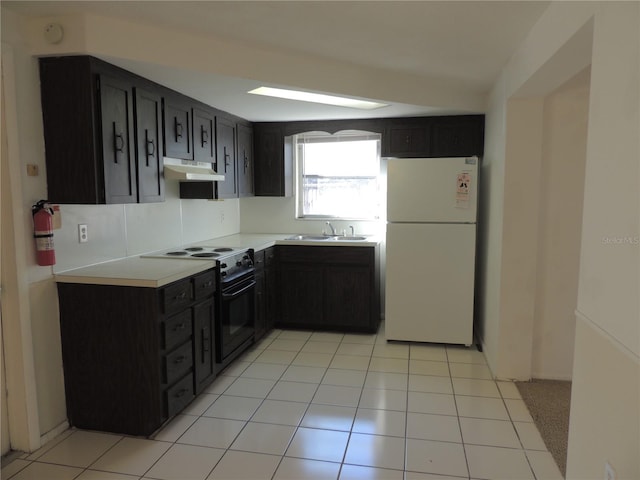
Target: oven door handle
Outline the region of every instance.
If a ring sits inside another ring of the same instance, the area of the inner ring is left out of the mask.
[[[225,300],[229,300],[241,295],[252,288],[256,285],[256,281],[252,280],[251,282],[244,287],[239,290],[232,293],[223,293],[222,295],[222,299]]]

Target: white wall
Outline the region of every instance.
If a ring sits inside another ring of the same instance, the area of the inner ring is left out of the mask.
[[[610,460],[619,478],[640,478],[640,307],[639,302],[640,278],[640,147],[638,137],[640,130],[640,41],[640,4],[636,2],[623,3],[601,4],[595,16],[588,131],[584,205],[577,315],[577,329],[572,396],[572,416],[570,425],[567,476],[571,478],[601,478],[605,461]]]
[[[479,282],[484,293],[479,302],[478,314],[482,341],[489,364],[495,377],[526,379],[531,378],[532,342],[535,292],[538,266],[537,259],[540,186],[540,166],[542,151],[544,97],[591,64],[592,21],[596,3],[551,3],[504,69],[489,97],[485,130],[485,164],[492,167],[484,173],[482,182],[490,196],[488,219],[481,231],[480,243],[488,255],[486,267],[481,269]],[[493,198],[502,200],[498,207]]]
[[[282,198],[278,197],[249,197],[240,200],[241,218],[240,228],[242,232],[283,233],[298,233],[321,234],[323,230],[328,231],[325,221],[295,218],[295,197]],[[343,231],[350,232],[349,226],[353,224],[356,234],[384,234],[385,222],[336,220],[331,222],[338,233]]]
[[[535,291],[531,376],[535,378],[568,380],[572,378],[575,325],[579,269],[587,135],[590,69],[586,69],[544,98],[543,129],[541,169],[537,263],[537,277]]]
[[[537,255],[537,243],[509,234],[520,219],[507,212],[508,204],[521,201],[519,190],[509,191],[512,180],[518,181],[528,167],[520,170],[508,151],[512,133],[518,133],[518,125],[510,125],[509,112],[519,96],[544,97],[591,64],[584,196],[575,345],[567,479],[601,479],[608,459],[621,479],[640,478],[640,388],[639,272],[639,160],[638,134],[640,130],[638,89],[640,6],[637,2],[553,2],[549,7],[505,68],[493,89],[487,117],[487,142],[491,168],[497,174],[483,181],[493,190],[502,190],[505,212],[500,219],[494,217],[483,235],[484,246],[501,264],[500,286],[485,286],[482,302],[483,342],[492,371],[499,377],[531,375],[531,350],[526,346],[516,348],[524,340],[517,328],[530,329],[529,303],[524,303],[522,312],[512,301],[512,296],[528,296],[535,287],[539,263],[513,261],[513,251],[529,248],[532,256]],[[495,270],[491,265],[483,275],[487,281],[495,282]],[[501,252],[487,240],[501,235]],[[534,278],[533,286],[526,281],[508,282],[512,279]],[[524,266],[528,272],[515,272]]]

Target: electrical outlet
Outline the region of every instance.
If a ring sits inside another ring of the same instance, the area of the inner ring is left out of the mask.
[[[85,224],[78,224],[78,235],[79,241],[80,243],[84,243],[88,242],[88,226]]]
[[[616,474],[614,469],[612,465],[611,465],[608,460],[605,465],[605,473],[604,480],[616,480]]]

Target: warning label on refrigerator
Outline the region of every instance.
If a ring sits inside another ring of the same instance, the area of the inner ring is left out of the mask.
[[[456,188],[456,208],[469,208],[470,203],[471,176],[470,172],[464,171],[457,175]]]

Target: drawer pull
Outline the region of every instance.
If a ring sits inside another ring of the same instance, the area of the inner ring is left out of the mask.
[[[173,362],[175,365],[183,363],[186,359],[186,356],[182,355],[183,356],[176,357]]]
[[[213,282],[214,281],[210,280],[209,281],[203,284],[202,287],[204,289],[209,288],[213,286]]]
[[[188,390],[190,389],[184,388],[176,392],[174,396],[175,398],[179,398],[183,396],[190,391]]]
[[[176,332],[179,331],[183,330],[186,328],[186,324],[184,322],[174,326],[174,327],[172,331]]]
[[[174,297],[174,300],[182,300],[186,298],[187,293],[184,291]]]

